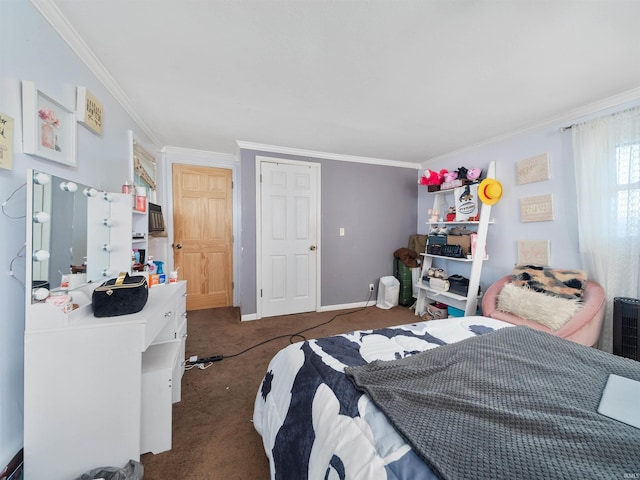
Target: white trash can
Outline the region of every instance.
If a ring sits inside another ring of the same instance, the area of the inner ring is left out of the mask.
[[[400,283],[398,279],[393,276],[380,277],[378,289],[377,302],[376,307],[384,309],[389,309],[398,305],[399,301]]]

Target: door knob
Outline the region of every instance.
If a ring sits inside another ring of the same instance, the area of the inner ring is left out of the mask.
[[[175,245],[175,248],[180,249],[182,249],[182,244],[179,243]]]
[[[312,245],[308,248],[312,251],[315,251],[317,247],[314,245]]]

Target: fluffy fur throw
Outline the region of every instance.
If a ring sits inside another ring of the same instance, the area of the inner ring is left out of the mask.
[[[517,286],[527,286],[537,292],[547,293],[561,297],[570,299],[581,298],[587,279],[586,273],[580,270],[562,269],[556,269],[547,267],[528,265],[519,265],[514,269],[512,282]]]
[[[566,324],[577,312],[582,307],[580,302],[577,298],[569,299],[534,291],[527,286],[518,286],[513,283],[506,283],[498,296],[497,309],[540,324],[556,331]]]

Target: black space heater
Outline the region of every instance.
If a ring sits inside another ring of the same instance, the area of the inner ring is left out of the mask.
[[[613,322],[613,353],[616,355],[640,361],[640,337],[639,333],[640,327],[640,300],[631,298],[619,297],[614,297]]]

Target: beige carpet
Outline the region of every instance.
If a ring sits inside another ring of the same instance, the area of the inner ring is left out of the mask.
[[[245,322],[240,322],[240,311],[235,307],[188,312],[187,358],[193,355],[204,357],[218,355],[231,356],[263,341],[282,335],[287,337],[265,343],[238,356],[213,363],[206,371],[194,368],[185,372],[182,383],[182,401],[173,405],[173,445],[170,451],[155,455],[150,453],[142,456],[145,480],[269,480],[269,466],[260,438],[252,424],[253,403],[269,361],[276,352],[290,343],[289,335],[312,326],[329,322],[304,334],[307,339],[315,338],[362,329],[369,329],[411,323],[419,320],[410,309],[401,306],[386,311],[372,306],[365,309],[357,309],[283,316]]]

